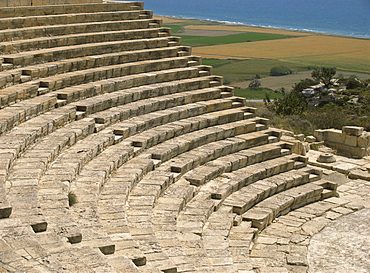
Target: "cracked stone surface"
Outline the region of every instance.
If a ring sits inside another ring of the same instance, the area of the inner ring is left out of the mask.
[[[333,221],[320,232],[312,237],[308,250],[308,258],[309,268],[308,272],[370,272],[370,230],[369,226],[370,220],[370,209],[366,208],[350,214]]]

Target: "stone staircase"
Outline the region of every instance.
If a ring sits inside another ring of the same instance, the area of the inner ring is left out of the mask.
[[[248,256],[258,235],[276,218],[300,207],[335,195],[336,184],[322,179],[320,170],[307,166],[306,157],[293,154],[291,145],[281,141],[281,131],[268,127],[266,119],[256,117],[254,108],[246,107],[243,99],[234,96],[232,88],[223,85],[222,77],[212,75],[212,68],[201,64],[201,58],[191,55],[191,48],[182,46],[180,39],[172,36],[170,29],[161,26],[161,21],[153,19],[151,11],[146,11],[142,2],[58,1],[21,1],[15,7],[8,0],[0,0],[0,66],[0,271],[19,272],[241,272],[247,268]],[[68,199],[73,193],[77,198],[77,204],[71,205]]]

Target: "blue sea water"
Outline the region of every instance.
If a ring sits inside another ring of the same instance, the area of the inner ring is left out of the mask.
[[[143,0],[145,5],[145,9],[153,10],[155,15],[160,15],[231,22],[248,25],[318,32],[340,35],[359,37],[370,38],[370,0]]]

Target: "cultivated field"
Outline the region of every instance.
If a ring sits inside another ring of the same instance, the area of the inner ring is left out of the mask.
[[[168,18],[160,17],[164,20],[164,24],[181,26],[178,33],[179,35],[206,36],[211,36],[212,32],[221,31],[224,36],[216,35],[218,41],[223,39],[223,44],[213,45],[192,44],[193,48],[193,54],[202,56],[206,58],[233,59],[272,59],[296,64],[304,66],[334,66],[339,70],[343,70],[357,72],[370,73],[370,39],[361,39],[305,32],[289,31],[277,29],[224,24],[209,22],[192,20]],[[283,35],[287,35],[281,39],[253,40],[242,42],[235,42],[235,39],[230,39],[236,32]]]
[[[370,40],[318,35],[311,35],[313,36],[299,37],[285,39],[249,42],[199,47],[193,48],[193,53],[204,57],[213,58],[263,58],[274,59],[296,63],[310,65],[318,65],[335,66],[337,69],[370,73]]]

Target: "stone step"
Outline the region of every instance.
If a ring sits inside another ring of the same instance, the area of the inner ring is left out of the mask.
[[[211,198],[225,202],[222,204],[233,206],[233,202],[234,197],[231,197],[235,192],[236,200],[240,200],[237,198],[238,192],[242,191],[243,192],[248,190],[243,188],[259,180],[268,178],[269,177],[290,170],[294,167],[294,161],[288,159],[284,157],[280,157],[264,161],[259,161],[261,160],[257,157],[261,154],[256,153],[254,154],[249,154],[254,157],[255,162],[249,164],[245,167],[237,170],[229,174],[224,173],[224,178],[228,179],[221,179],[217,181],[211,194]],[[274,184],[268,184],[272,186]],[[242,202],[244,204],[246,203]]]
[[[169,47],[169,37],[155,38],[149,39],[145,35],[146,30],[141,30],[145,32],[143,33],[132,31],[133,34],[141,34],[142,37],[138,36],[134,39],[128,40],[121,40],[121,38],[111,41],[94,42],[90,43],[71,46],[62,46],[58,47],[27,51],[1,56],[4,60],[3,67],[9,64],[12,68],[17,67],[22,67],[37,64],[65,59],[80,57],[83,57],[87,55],[92,55],[110,53],[115,52],[135,50],[140,50],[150,48]],[[150,32],[156,32],[152,28]]]
[[[1,29],[10,29],[25,28],[41,26],[48,26],[66,24],[86,23],[91,22],[117,21],[124,20],[150,19],[153,13],[149,11],[116,11],[112,11],[100,12],[84,13],[64,14],[48,15],[28,16],[18,17],[4,18],[0,19],[0,23]]]
[[[251,209],[243,214],[243,220],[252,222],[252,226],[261,230],[271,223],[274,219],[280,215],[287,214],[289,211],[308,204],[316,201],[321,200],[322,193],[324,188],[320,186],[316,185],[312,183],[308,183],[303,185],[292,188],[277,194],[262,201]]]
[[[152,153],[152,158],[159,159],[163,162],[168,161],[164,166],[172,172],[181,174],[185,173],[202,162],[206,162],[210,155],[208,155],[205,151],[192,150],[198,147],[201,150],[202,146],[213,142],[222,140],[228,137],[231,137],[235,135],[244,133],[248,131],[253,130],[254,124],[250,122],[242,120],[243,121],[238,121],[238,113],[230,113],[225,117],[233,118],[228,125],[230,126],[229,131],[221,129],[218,122],[210,126],[205,126],[199,131],[191,132],[168,141],[154,147],[147,152]],[[241,141],[231,141],[225,144],[229,149],[233,146],[237,146]],[[190,118],[197,120],[197,116],[194,118]],[[239,131],[234,129],[239,127]],[[186,152],[190,152],[187,154],[182,154]],[[195,158],[198,161],[194,162]],[[174,158],[173,161],[169,159]]]
[[[59,25],[56,24],[31,27],[16,29],[6,29],[0,30],[0,39],[2,42],[9,41],[17,41],[29,39],[35,40],[38,37],[49,37],[85,33],[89,33],[93,32],[97,33],[102,32],[106,32],[122,30],[126,30],[148,28],[157,28],[161,27],[159,20],[149,19],[138,19],[140,20],[130,19],[132,20],[112,21],[107,21],[109,20],[90,22],[84,22],[69,24],[63,23]]]
[[[292,170],[290,171],[281,173],[255,182],[250,184],[226,198],[222,205],[231,206],[234,213],[241,215],[256,204],[262,200],[274,194],[309,182],[309,174],[305,172]]]
[[[22,102],[17,103],[6,108],[0,110],[0,134],[10,130],[15,126],[23,122],[27,119],[31,118],[55,107],[57,100],[56,93],[50,93],[43,96],[39,96]],[[175,69],[156,72],[152,73],[150,77],[145,73],[132,76],[118,78],[119,81],[126,83],[126,87],[139,86],[144,83],[142,80],[153,82],[159,82],[164,80],[169,81],[175,77],[179,77],[181,79],[194,77],[198,74],[198,70],[196,66],[191,68]],[[111,98],[109,101],[104,100],[97,102],[95,100],[86,100],[83,102],[76,103],[72,106],[77,106],[77,111],[89,114],[107,109],[113,106]],[[94,89],[99,86],[95,85],[89,84],[86,86]],[[117,84],[117,89],[123,86]],[[102,84],[108,84],[105,80]],[[103,90],[103,92],[108,92],[108,90]],[[84,114],[82,113],[80,118],[82,118]],[[112,83],[108,86],[112,87]]]
[[[31,52],[35,50],[49,49],[68,46],[74,46],[84,44],[112,41],[133,40],[146,38],[147,39],[158,37],[159,28],[145,28],[145,26],[139,29],[111,31],[88,33],[73,34],[67,35],[48,37],[44,37],[29,39],[12,41],[4,42],[0,42],[0,50],[5,63],[8,63],[9,57],[3,54],[13,54],[19,52],[24,52],[26,51]]]
[[[22,68],[22,75],[29,75],[34,79],[52,76],[58,74],[97,67],[127,63],[133,60],[138,61],[166,58],[173,57],[177,57],[179,50],[184,51],[185,47],[174,47],[170,48],[157,48],[137,50],[109,53],[66,59],[59,61],[50,62]],[[183,56],[188,56],[188,54]]]
[[[64,14],[89,13],[101,12],[116,11],[120,11],[143,10],[143,2],[137,2],[136,1],[137,5],[132,5],[132,2],[110,2],[102,3],[96,0],[93,3],[77,4],[75,0],[75,4],[67,4],[63,3],[63,5],[46,5],[38,6],[37,4],[38,0],[35,0],[35,6],[25,6],[1,7],[0,18],[18,17],[31,16],[45,16],[45,14],[51,15]]]
[[[243,152],[239,152],[245,150],[245,145],[239,145],[239,150],[231,150],[231,154],[221,157],[206,163],[203,165],[194,169],[186,174],[184,178],[190,182],[190,184],[198,186],[205,183],[210,180],[214,179],[219,176],[225,172],[231,172],[244,167],[248,165],[248,156],[243,154]],[[281,156],[281,149],[278,147],[272,147],[268,145],[260,146],[250,150],[261,151],[262,157],[262,161],[264,161],[277,157]]]
[[[172,58],[163,58],[159,60],[151,60],[112,65],[70,72],[53,76],[47,78],[39,79],[40,87],[46,87],[52,90],[56,90],[70,86],[73,86],[93,81],[97,81],[112,78],[120,77],[128,75],[138,74],[156,71],[187,67],[188,57],[174,57]]]

